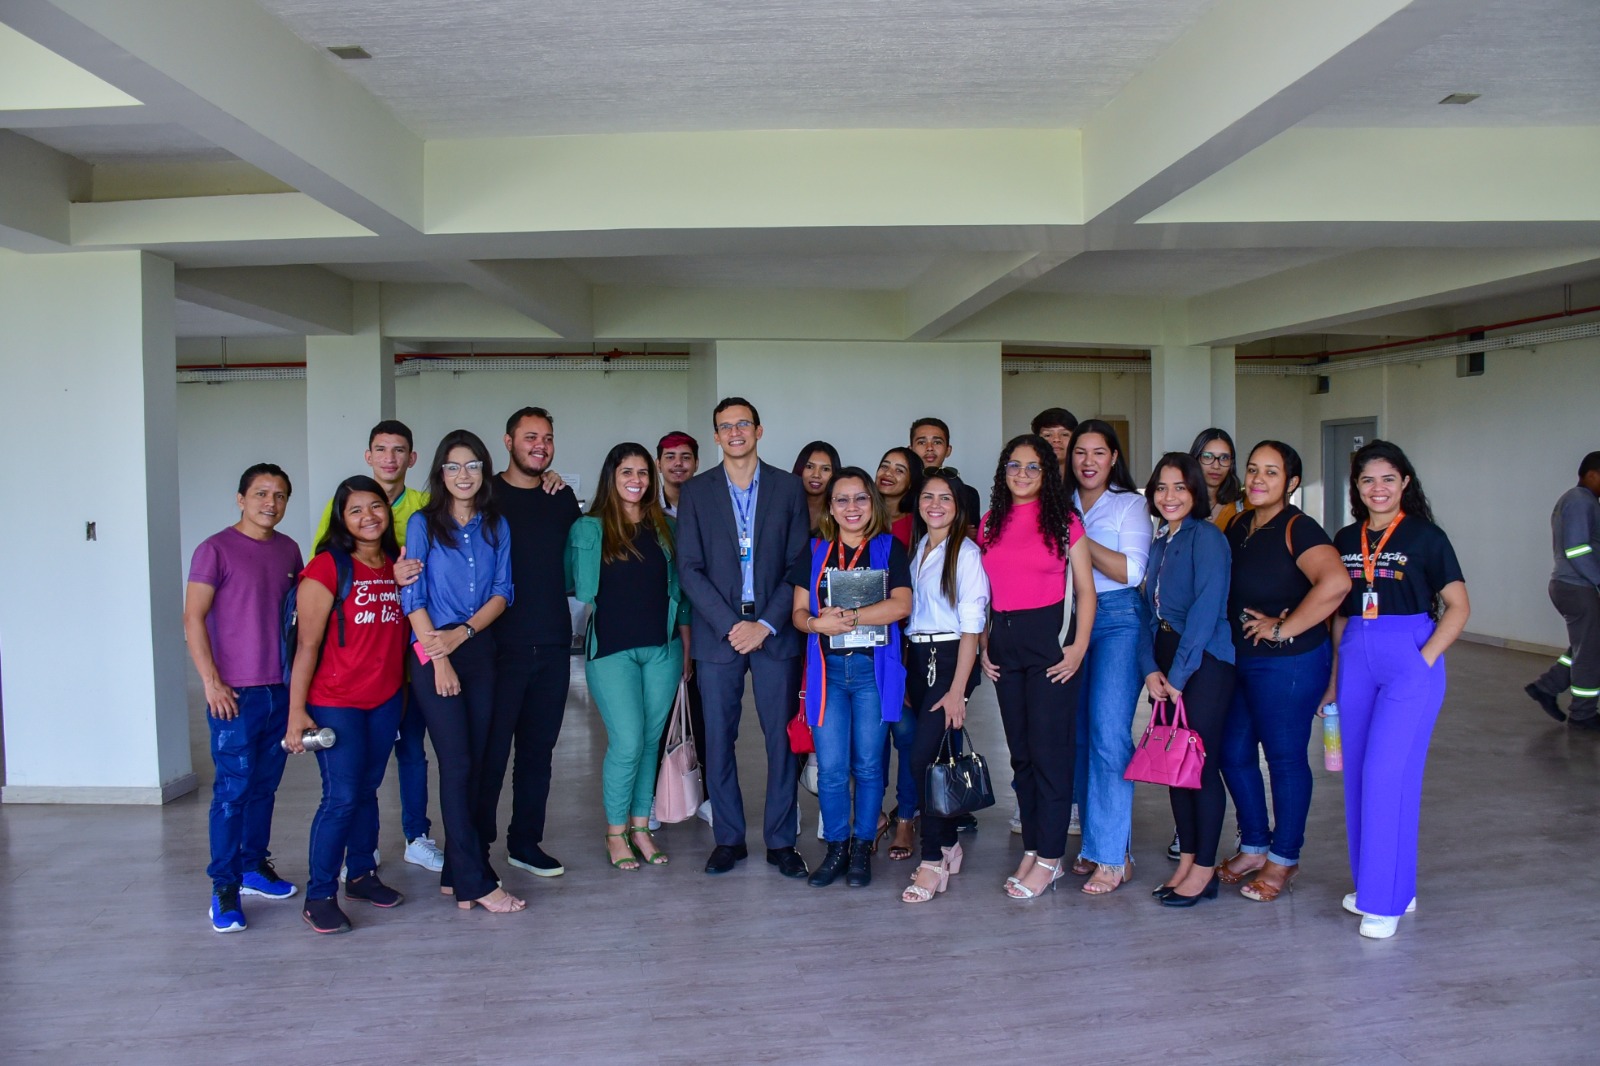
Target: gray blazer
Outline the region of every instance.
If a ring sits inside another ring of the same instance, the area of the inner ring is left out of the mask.
[[[682,485],[677,518],[678,567],[682,590],[692,605],[691,644],[693,658],[713,662],[732,662],[737,656],[725,637],[740,618],[742,575],[739,561],[738,532],[725,471],[720,463]],[[786,579],[790,567],[805,553],[808,543],[809,513],[800,479],[762,461],[754,518],[754,591],[757,617],[777,630],[756,652],[776,659],[799,656],[802,644],[792,626],[793,588]]]

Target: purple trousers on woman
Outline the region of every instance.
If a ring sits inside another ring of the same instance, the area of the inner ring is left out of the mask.
[[[1416,894],[1417,856],[1421,794],[1428,744],[1445,695],[1446,679],[1442,656],[1430,669],[1419,650],[1435,630],[1431,617],[1421,614],[1348,619],[1339,648],[1336,689],[1343,745],[1348,844],[1359,909],[1377,916],[1401,916]]]

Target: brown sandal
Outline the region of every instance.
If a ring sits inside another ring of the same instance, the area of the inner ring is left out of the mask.
[[[1096,870],[1097,864],[1080,855],[1075,860],[1071,867],[1072,873],[1079,876],[1087,876],[1091,874]]]
[[[1240,883],[1254,877],[1264,867],[1257,867],[1243,871],[1235,871],[1231,865],[1237,860],[1246,857],[1246,853],[1238,852],[1216,867],[1216,875],[1221,883],[1231,885]]]
[[[914,852],[914,844],[917,839],[917,818],[908,819],[898,819],[896,824],[894,838],[887,851],[887,855],[890,860],[899,861],[909,859]],[[906,830],[911,842],[902,844],[899,840],[901,829]]]
[[[1256,901],[1268,903],[1272,902],[1284,891],[1292,892],[1292,883],[1298,872],[1298,865],[1289,868],[1270,861],[1258,873],[1265,874],[1272,868],[1285,872],[1281,883],[1275,884],[1258,876],[1243,886],[1240,891],[1243,896]]]

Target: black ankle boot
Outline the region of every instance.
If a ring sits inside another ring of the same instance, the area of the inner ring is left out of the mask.
[[[848,860],[848,851],[849,843],[845,841],[829,841],[827,845],[826,855],[816,870],[809,876],[808,883],[814,887],[825,887],[832,884],[844,869]]]
[[[853,838],[850,842],[849,864],[846,879],[847,885],[851,887],[865,887],[872,881],[871,863],[871,854],[872,842]]]

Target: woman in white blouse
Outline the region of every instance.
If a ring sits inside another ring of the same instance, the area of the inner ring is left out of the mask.
[[[1143,680],[1137,659],[1142,636],[1140,588],[1154,535],[1145,500],[1133,483],[1114,428],[1100,419],[1080,422],[1070,443],[1068,464],[1076,485],[1073,501],[1082,516],[1093,562],[1096,605],[1080,700],[1075,785],[1082,829],[1082,846],[1073,872],[1093,875],[1082,890],[1091,895],[1109,894],[1127,880],[1131,867],[1130,851],[1134,786],[1122,777],[1133,751],[1132,723]]]
[[[990,592],[980,550],[967,533],[976,516],[966,515],[963,500],[965,488],[952,469],[927,468],[917,502],[917,514],[926,532],[915,544],[912,555],[913,607],[905,627],[908,643],[907,694],[917,722],[911,762],[919,790],[925,788],[927,769],[937,754],[947,729],[960,729],[965,721],[966,701],[979,678],[976,668],[979,640],[986,621]],[[928,902],[947,888],[949,876],[960,871],[962,856],[955,820],[935,816],[923,795],[921,805],[921,861],[901,899],[909,903]]]

